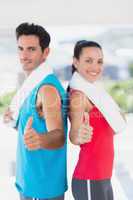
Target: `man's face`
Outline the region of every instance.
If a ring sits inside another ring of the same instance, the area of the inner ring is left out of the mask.
[[[43,52],[39,43],[39,38],[37,36],[33,35],[23,35],[18,38],[18,49],[20,61],[22,65],[24,71],[28,74],[29,74],[43,62],[44,62],[47,57],[49,52],[49,48],[45,48]]]

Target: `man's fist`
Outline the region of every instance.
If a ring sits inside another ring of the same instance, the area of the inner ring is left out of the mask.
[[[33,119],[34,118],[30,117],[27,122],[24,133],[24,142],[28,150],[35,150],[39,149],[43,147],[43,141],[44,135],[38,134],[32,127]]]

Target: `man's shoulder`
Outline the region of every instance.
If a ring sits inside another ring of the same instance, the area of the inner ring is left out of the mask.
[[[44,84],[46,85],[42,85],[39,90],[40,93],[48,92],[53,93],[58,92],[57,88],[53,85],[49,84]]]

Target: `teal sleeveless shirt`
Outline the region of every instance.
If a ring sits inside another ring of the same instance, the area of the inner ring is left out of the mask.
[[[55,197],[60,196],[67,190],[67,172],[66,165],[67,167],[66,156],[66,141],[64,146],[58,149],[54,150],[42,149],[30,151],[25,147],[23,138],[24,132],[25,127],[28,119],[31,115],[33,118],[33,123],[32,127],[40,134],[45,134],[47,131],[45,120],[39,116],[36,109],[36,105],[37,93],[41,86],[46,85],[52,85],[57,89],[61,99],[62,105],[62,114],[64,126],[64,132],[67,139],[67,115],[66,111],[67,105],[67,97],[65,92],[63,88],[58,80],[54,74],[50,74],[35,87],[27,98],[24,102],[21,108],[17,125],[18,131],[17,159],[16,166],[16,186],[19,192],[26,197],[39,198],[51,198]]]

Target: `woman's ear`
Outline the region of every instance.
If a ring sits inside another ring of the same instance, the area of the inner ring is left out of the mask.
[[[77,58],[73,57],[73,64],[76,69],[78,68],[78,62]]]

